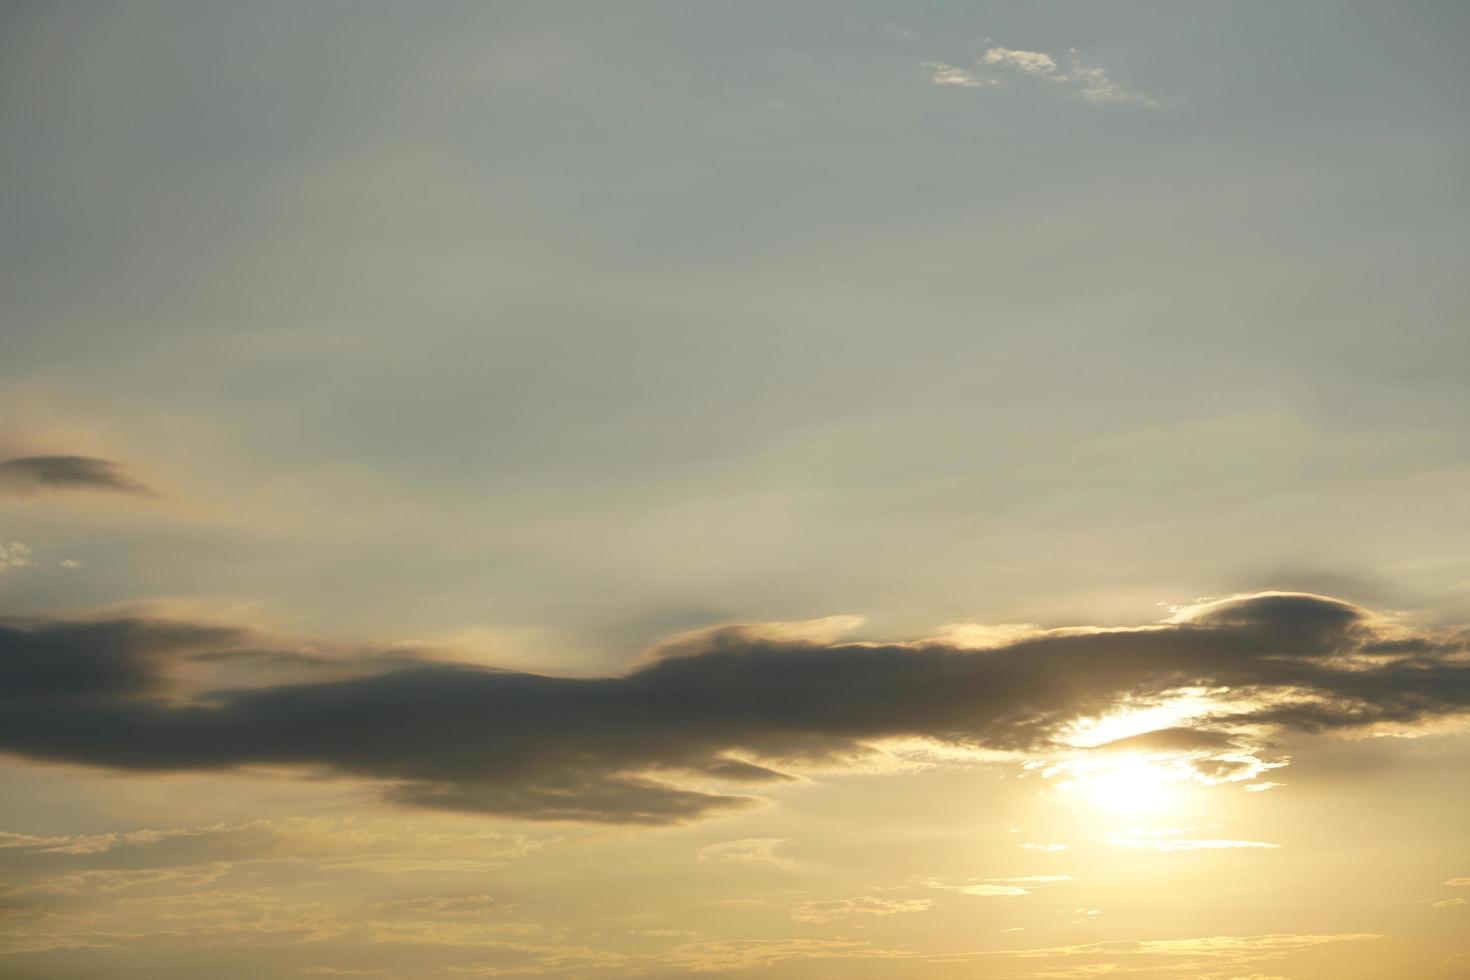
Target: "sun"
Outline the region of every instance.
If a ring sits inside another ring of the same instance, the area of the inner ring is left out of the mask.
[[[1144,756],[1125,755],[1107,758],[1091,759],[1067,766],[1070,778],[1058,785],[1058,789],[1096,809],[1118,813],[1138,814],[1164,811],[1177,804],[1180,793],[1180,775],[1175,768]]]

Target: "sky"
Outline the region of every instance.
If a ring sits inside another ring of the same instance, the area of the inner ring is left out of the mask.
[[[1343,980],[1470,979],[1470,415],[1467,250],[1470,246],[1470,8],[1457,2],[565,3],[19,2],[0,13],[0,975],[25,980],[306,977],[991,978],[998,980]]]

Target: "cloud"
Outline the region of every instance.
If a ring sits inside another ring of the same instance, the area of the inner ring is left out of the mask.
[[[950,885],[936,879],[926,879],[920,883],[929,888],[953,891],[970,896],[1007,898],[1027,896],[1032,893],[1029,889],[1013,884],[994,884],[985,882]]]
[[[878,947],[866,942],[818,939],[723,939],[694,942],[678,945],[661,959],[670,966],[690,972],[724,972],[740,970],[752,970],[791,960],[866,959],[913,959],[911,951]]]
[[[990,47],[984,54],[981,59],[984,64],[994,67],[999,67],[1028,74],[1052,77],[1060,77],[1056,60],[1047,53],[997,47]]]
[[[1127,834],[1110,835],[1107,839],[1110,844],[1121,847],[1167,851],[1214,850],[1222,849],[1279,849],[1281,845],[1267,842],[1231,839],[1185,839],[1170,837],[1160,837],[1131,833]]]
[[[1002,882],[1037,883],[1053,883],[1073,880],[1070,875],[1031,875],[1015,877],[987,879],[991,881]]]
[[[965,69],[943,62],[925,62],[932,81],[936,85],[972,88],[999,85],[1004,76],[1043,81],[1056,90],[1068,92],[1092,102],[1133,103],[1152,106],[1157,105],[1151,98],[1123,89],[1103,68],[1083,62],[1076,49],[1069,49],[1065,55],[1058,57],[1046,52],[991,46],[983,53],[977,64],[995,74],[977,75]]]
[[[1302,594],[1266,593],[1195,606],[1164,623],[1130,628],[1052,630],[980,651],[931,640],[877,645],[731,627],[681,639],[675,650],[613,677],[556,677],[464,664],[385,659],[367,650],[352,677],[329,670],[321,680],[192,689],[182,683],[178,666],[216,658],[288,663],[319,657],[308,644],[283,649],[237,628],[159,619],[41,620],[0,622],[0,749],[23,756],[131,771],[225,770],[248,765],[296,766],[382,781],[388,799],[406,805],[549,819],[658,824],[676,823],[749,805],[748,787],[779,784],[793,767],[852,765],[886,740],[915,738],[969,749],[1032,752],[1057,748],[1077,721],[1188,689],[1228,690],[1231,696],[1193,720],[1209,733],[1278,728],[1307,732],[1345,730],[1377,723],[1408,725],[1470,710],[1470,670],[1463,633],[1407,630],[1339,600]]]
[[[746,864],[766,864],[786,870],[792,870],[798,867],[797,863],[777,853],[779,849],[792,842],[784,839],[774,838],[751,838],[721,842],[702,847],[695,853],[698,861],[719,861]]]
[[[31,557],[33,551],[26,545],[19,542],[12,542],[8,543],[0,542],[0,575],[16,570],[29,567],[33,564]]]
[[[132,477],[121,464],[100,458],[74,455],[39,455],[11,458],[0,462],[0,492],[29,493],[74,490],[89,490],[139,495],[153,495],[154,491],[145,484]]]
[[[322,870],[394,874],[413,872],[485,872],[538,850],[544,842],[520,834],[499,832],[481,826],[471,831],[405,825],[398,821],[354,818],[303,817],[216,825],[57,836],[0,833],[0,854],[9,875],[34,872],[41,875],[30,883],[51,891],[70,889],[75,882],[63,876],[48,876],[59,862],[67,868],[65,874],[206,867],[215,869],[250,861],[291,862]],[[461,912],[489,906],[487,895],[439,896],[441,914],[452,906]]]
[[[996,84],[992,79],[983,83],[970,72],[947,63],[941,62],[925,62],[924,67],[929,70],[931,81],[937,86],[979,87],[983,84]]]
[[[533,944],[500,940],[490,940],[476,945],[482,947],[478,959],[493,955],[502,960],[500,964],[452,965],[443,967],[440,972],[447,975],[493,977],[556,974],[576,976],[591,976],[594,972],[622,966],[630,957],[620,953],[583,946],[548,944]]]
[[[790,915],[793,920],[810,923],[821,923],[856,916],[880,916],[926,911],[933,903],[926,899],[885,899],[872,896],[862,896],[854,898],[826,901],[810,901],[799,903],[791,908]]]
[[[1021,877],[969,879],[956,884],[950,884],[938,879],[925,879],[919,882],[922,886],[934,889],[952,891],[969,896],[1010,898],[1031,895],[1035,885],[1072,881],[1071,875],[1034,875]]]
[[[111,948],[134,943],[186,946],[306,943],[339,940],[345,949],[360,954],[365,943],[473,948],[477,961],[519,975],[615,965],[626,958],[621,954],[559,944],[539,944],[526,939],[546,932],[539,923],[498,919],[498,908],[483,896],[432,896],[376,902],[300,900],[290,890],[259,884],[259,874],[247,871],[238,876],[253,883],[248,887],[202,888],[233,870],[227,863],[205,868],[88,871],[52,880],[72,882],[69,890],[10,889],[10,895],[31,891],[66,897],[34,908],[20,928],[0,929],[0,954],[58,949]],[[140,893],[115,896],[105,912],[79,912],[70,897],[96,898],[99,890],[112,892],[140,886]],[[351,968],[319,967],[301,972],[351,975]],[[477,911],[458,914],[466,906]]]
[[[42,836],[4,832],[0,832],[0,850],[29,850],[41,853],[80,855],[103,853],[117,848],[153,844],[173,837],[197,835],[203,831],[185,830],[174,830],[164,831],[146,830],[83,835]]]
[[[1199,729],[1169,727],[1111,741],[1093,748],[1098,750],[1113,751],[1176,752],[1182,753],[1223,750],[1236,747],[1235,738],[1229,733]]]
[[[224,861],[199,866],[143,869],[97,869],[77,871],[52,876],[9,888],[9,894],[95,895],[118,892],[136,887],[166,885],[174,887],[194,888],[217,880],[230,871],[230,865]]]
[[[1333,943],[1373,940],[1381,936],[1368,933],[1305,934],[1282,933],[1247,936],[1216,936],[1163,940],[1126,940],[1012,951],[995,955],[1030,959],[1097,956],[1182,957],[1242,963],[1265,959],[1276,959],[1291,953]]]
[[[491,896],[482,894],[460,895],[442,895],[437,894],[377,903],[370,907],[376,912],[419,914],[459,918],[479,918],[502,913],[512,908],[508,904]]]

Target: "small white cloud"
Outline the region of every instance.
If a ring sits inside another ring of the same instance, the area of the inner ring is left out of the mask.
[[[1020,845],[1023,849],[1036,851],[1049,852],[1056,852],[1068,850],[1068,845],[1056,843],[1036,843],[1028,842]]]
[[[1444,882],[1444,885],[1451,887],[1459,887],[1470,886],[1470,877],[1454,877]]]
[[[987,65],[999,67],[1034,75],[1057,76],[1058,66],[1055,60],[1047,53],[1006,48],[997,46],[989,48],[984,54],[981,60]]]
[[[32,566],[32,551],[27,545],[17,542],[4,543],[0,541],[0,574]]]
[[[1010,48],[994,44],[985,50],[977,63],[990,71],[978,74],[945,62],[925,62],[934,84],[969,88],[1000,85],[1002,80],[996,74],[1043,80],[1091,102],[1132,103],[1156,107],[1154,100],[1125,89],[1101,67],[1084,62],[1074,47],[1063,56],[1055,56],[1047,52]]]
[[[58,562],[60,567],[72,570],[78,569],[82,567],[82,562],[75,559],[63,559]]]
[[[1455,897],[1432,903],[1435,908],[1448,908],[1461,906],[1470,904],[1470,900],[1459,897]]]
[[[1243,789],[1248,792],[1265,792],[1283,785],[1282,783],[1270,781],[1264,781],[1262,782],[1254,783],[1244,786]]]
[[[941,62],[926,62],[923,66],[930,71],[931,80],[935,85],[944,86],[971,87],[980,87],[983,83],[970,72],[947,63]],[[987,80],[986,84],[995,84],[994,80]]]

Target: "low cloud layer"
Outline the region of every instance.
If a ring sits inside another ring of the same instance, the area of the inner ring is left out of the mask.
[[[268,648],[246,630],[151,619],[10,622],[0,627],[0,749],[27,757],[138,771],[220,770],[252,764],[302,766],[385,782],[389,799],[403,804],[535,818],[659,824],[677,822],[747,805],[750,789],[789,779],[786,769],[857,761],[882,740],[916,738],[974,749],[1042,751],[1055,746],[1076,720],[1187,688],[1230,689],[1219,711],[1192,722],[1198,743],[1211,744],[1246,726],[1322,732],[1384,722],[1410,724],[1470,709],[1470,670],[1464,634],[1416,631],[1384,623],[1358,607],[1320,596],[1275,593],[1231,599],[1185,610],[1167,623],[1126,629],[1081,628],[1040,632],[1000,647],[974,650],[935,640],[896,644],[843,643],[730,627],[688,638],[619,677],[570,678],[381,656],[342,663],[290,649]],[[285,681],[242,686],[229,680],[236,665],[257,662],[300,667]]]
[[[0,460],[0,492],[20,493],[24,494],[74,490],[86,490],[151,496],[154,492],[145,484],[131,476],[122,464],[99,458],[75,455],[36,455]]]

